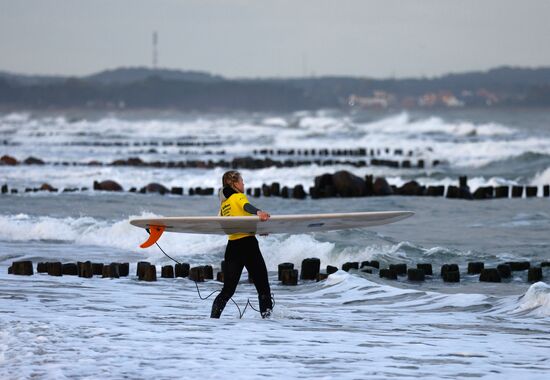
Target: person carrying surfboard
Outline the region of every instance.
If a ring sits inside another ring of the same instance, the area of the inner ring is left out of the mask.
[[[224,286],[212,304],[211,318],[220,318],[226,304],[234,294],[244,267],[246,267],[255,285],[258,295],[261,317],[265,318],[270,316],[273,307],[266,265],[259,248],[258,241],[253,233],[241,232],[229,235],[224,258],[225,263],[224,276]],[[227,171],[222,178],[222,188],[219,193],[220,201],[220,215],[224,217],[257,215],[261,221],[266,221],[270,218],[270,214],[257,208],[250,204],[245,194],[243,177],[236,171]]]

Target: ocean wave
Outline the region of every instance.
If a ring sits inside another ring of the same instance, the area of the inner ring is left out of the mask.
[[[549,167],[544,170],[544,171],[537,173],[534,177],[531,182],[531,185],[541,186],[550,184],[550,167]]]
[[[520,298],[518,307],[517,307],[516,311],[520,311],[522,312],[527,311],[533,314],[541,316],[550,316],[550,286],[543,282],[536,282],[530,286],[527,292]]]

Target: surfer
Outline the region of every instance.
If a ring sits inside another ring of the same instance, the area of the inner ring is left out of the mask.
[[[273,305],[266,266],[260,250],[258,242],[254,233],[243,233],[229,234],[224,259],[225,263],[224,274],[224,285],[220,293],[213,302],[211,314],[211,318],[219,318],[228,300],[233,296],[239,281],[243,268],[246,267],[255,285],[258,295],[261,317],[265,318],[270,316]],[[242,216],[257,215],[262,222],[270,219],[270,214],[257,208],[250,204],[244,192],[244,180],[238,171],[227,171],[222,178],[222,188],[219,193],[220,201],[220,216]]]

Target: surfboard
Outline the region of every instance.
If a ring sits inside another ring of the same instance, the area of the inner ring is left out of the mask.
[[[156,243],[164,231],[170,232],[204,234],[228,234],[237,233],[270,234],[294,234],[314,232],[329,231],[377,226],[393,223],[411,216],[415,213],[408,211],[383,211],[381,212],[367,212],[345,213],[317,214],[285,215],[274,215],[268,220],[262,223],[258,216],[245,216],[231,217],[209,216],[177,217],[147,218],[129,220],[132,225],[149,230],[150,235],[148,240],[140,246],[146,248]]]

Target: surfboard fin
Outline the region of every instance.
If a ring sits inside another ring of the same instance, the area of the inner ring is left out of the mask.
[[[149,226],[148,233],[149,231],[149,236],[147,240],[139,246],[142,248],[147,248],[151,246],[157,242],[160,238],[165,230],[165,226]]]

